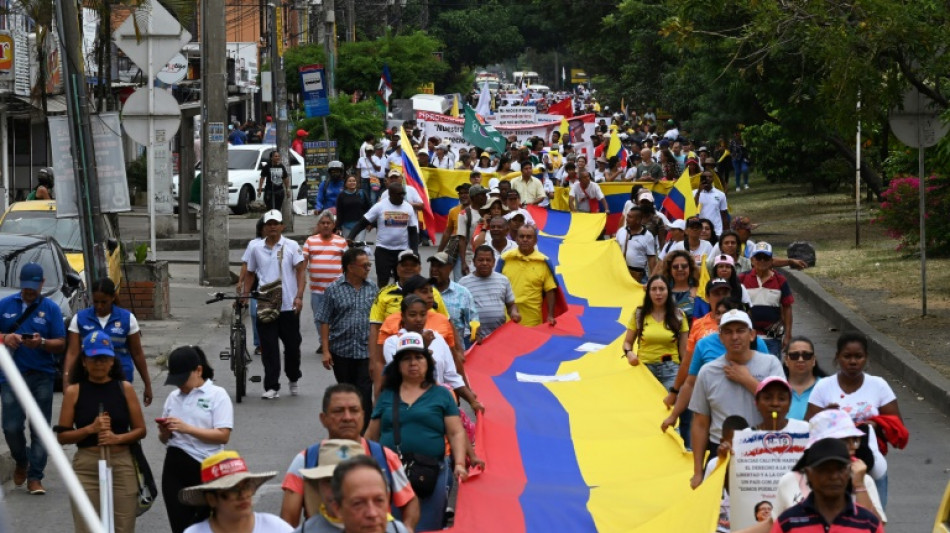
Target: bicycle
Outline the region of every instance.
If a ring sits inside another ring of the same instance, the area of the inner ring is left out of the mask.
[[[255,291],[248,296],[232,295],[221,292],[212,293],[213,298],[206,301],[206,305],[226,300],[235,300],[230,327],[230,349],[221,351],[219,356],[220,360],[229,360],[231,369],[234,374],[236,383],[236,391],[235,398],[237,403],[241,403],[243,398],[246,394],[246,384],[248,380],[254,383],[258,383],[262,380],[260,376],[247,376],[249,366],[252,361],[251,355],[248,351],[246,345],[246,328],[244,324],[244,310],[248,307],[240,301],[249,298],[256,298],[260,295]]]

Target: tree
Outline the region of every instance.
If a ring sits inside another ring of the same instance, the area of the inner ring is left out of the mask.
[[[419,31],[406,35],[387,35],[374,41],[366,41],[341,44],[336,72],[337,88],[344,92],[351,92],[358,90],[376,92],[384,64],[388,64],[392,77],[394,98],[403,98],[417,93],[420,85],[441,79],[450,69],[449,64],[438,59],[433,53],[443,50],[443,45],[439,40]]]
[[[342,94],[334,99],[330,99],[330,115],[326,117],[330,139],[337,141],[339,160],[346,162],[348,166],[354,165],[359,156],[359,147],[366,134],[378,135],[383,127],[382,119],[375,104],[371,99],[351,104],[348,95]],[[322,118],[308,118],[298,121],[298,127],[310,132],[309,140],[323,140]]]
[[[471,67],[499,62],[523,50],[524,41],[513,10],[508,7],[495,4],[486,4],[469,8],[442,12],[436,19],[431,29],[433,35],[439,38],[445,45],[445,59],[454,66],[466,66]]]
[[[326,64],[326,58],[323,45],[317,44],[305,44],[287,49],[284,54],[284,59],[286,82],[286,86],[288,94],[301,92],[299,67],[314,64]]]

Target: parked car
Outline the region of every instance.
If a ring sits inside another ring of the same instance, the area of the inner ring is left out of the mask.
[[[269,159],[269,154],[277,146],[264,144],[245,144],[247,145],[228,146],[228,205],[235,214],[242,214],[246,213],[250,204],[258,199],[257,192],[262,165]],[[283,163],[291,174],[291,199],[298,198],[300,189],[305,181],[305,175],[304,158],[292,150],[289,150],[290,160]],[[172,179],[172,191],[173,203],[177,209],[179,194],[179,175],[174,175]],[[202,167],[199,162],[196,166],[196,178]]]
[[[70,265],[82,278],[85,268],[81,232],[78,218],[56,218],[56,200],[34,200],[17,202],[11,205],[0,219],[0,234],[43,235],[54,238],[63,250]],[[99,214],[103,234],[100,240],[105,244],[104,249],[108,276],[119,288],[121,280],[121,252],[115,231],[108,217]]]
[[[0,234],[0,299],[20,291],[20,271],[25,264],[32,262],[38,263],[43,267],[45,281],[41,290],[42,295],[54,302],[60,307],[64,318],[64,327],[67,327],[74,314],[90,305],[82,276],[72,267],[63,250],[54,237],[47,235],[26,235]],[[62,372],[63,354],[56,355],[58,372]],[[63,378],[59,374],[54,382],[55,389],[60,390]]]

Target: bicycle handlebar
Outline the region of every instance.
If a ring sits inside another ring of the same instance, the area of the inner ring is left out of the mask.
[[[210,293],[214,297],[205,302],[206,304],[210,304],[218,302],[225,300],[241,300],[249,298],[254,299],[258,299],[261,294],[257,291],[251,291],[247,296],[243,296],[236,294],[228,294],[221,292],[214,293]]]

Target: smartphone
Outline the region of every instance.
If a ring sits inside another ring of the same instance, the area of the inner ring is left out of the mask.
[[[164,424],[167,422],[167,418],[161,417],[157,418],[155,418],[155,422],[160,424]]]

